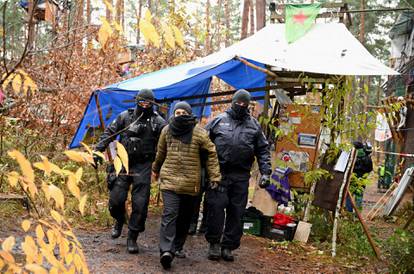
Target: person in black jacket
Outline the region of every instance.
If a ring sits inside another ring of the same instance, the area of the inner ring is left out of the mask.
[[[128,224],[129,229],[127,243],[127,249],[129,253],[139,253],[137,242],[138,234],[144,231],[150,195],[151,171],[151,167],[156,155],[156,148],[161,131],[166,124],[165,120],[156,112],[153,109],[154,93],[148,89],[143,89],[137,94],[136,101],[136,108],[130,109],[123,112],[108,126],[100,137],[95,149],[101,152],[105,151],[108,145],[119,135],[119,141],[123,144],[127,151],[129,160],[129,174],[123,169],[118,177],[116,177],[107,185],[110,191],[109,196],[109,210],[115,221],[111,236],[117,239],[121,234],[123,225],[125,221],[125,204],[130,186],[132,185],[131,195],[132,197],[132,212]],[[97,165],[99,162],[99,157],[95,155],[94,160]]]
[[[222,176],[222,180],[219,186],[212,185],[206,194],[207,214],[207,226],[206,239],[210,244],[208,255],[209,260],[217,260],[221,257],[227,261],[234,261],[232,251],[239,247],[243,231],[242,222],[242,217],[247,203],[250,174],[252,165],[256,157],[262,177],[259,182],[260,187],[264,188],[270,184],[271,164],[271,158],[268,143],[257,120],[250,115],[248,108],[250,101],[250,94],[245,90],[239,90],[233,95],[231,108],[217,117],[207,124],[206,128],[209,132],[209,136],[216,146]]]

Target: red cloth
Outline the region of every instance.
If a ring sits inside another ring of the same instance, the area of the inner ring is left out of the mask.
[[[273,217],[273,225],[280,226],[285,226],[289,223],[294,223],[294,218],[290,216],[286,215],[282,213],[276,213]]]
[[[0,103],[1,105],[6,97],[0,88]]]

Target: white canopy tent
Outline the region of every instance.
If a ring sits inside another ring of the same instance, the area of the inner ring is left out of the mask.
[[[282,69],[293,71],[340,75],[395,75],[399,73],[386,66],[368,52],[365,48],[342,23],[316,23],[308,33],[292,44],[287,43],[285,37],[285,24],[270,24],[253,35],[231,46],[197,61],[194,63],[217,64],[230,59],[237,55],[238,56]]]

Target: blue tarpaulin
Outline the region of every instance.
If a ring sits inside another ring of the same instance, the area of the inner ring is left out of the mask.
[[[149,88],[154,91],[156,99],[164,99],[207,94],[210,88],[210,84],[213,76],[216,76],[235,88],[247,88],[260,87],[265,85],[265,74],[246,65],[239,61],[234,59],[230,59],[219,63],[192,62],[146,74],[111,85],[99,90],[95,91],[91,96],[83,117],[72,141],[69,147],[72,148],[78,147],[88,132],[101,126],[95,97],[98,98],[101,109],[105,127],[123,111],[136,105],[133,100],[138,91],[144,88]],[[197,117],[210,115],[210,108],[196,107],[192,110]],[[191,104],[200,103],[205,102],[205,98],[187,100]],[[252,63],[263,68],[264,64],[249,60]],[[259,96],[265,94],[262,90],[261,92],[255,92],[253,96]]]

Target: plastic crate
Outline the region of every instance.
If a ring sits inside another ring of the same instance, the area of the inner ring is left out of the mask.
[[[261,220],[258,218],[243,217],[242,222],[243,220],[243,232],[249,234],[259,236],[261,235],[261,231],[262,227]]]

